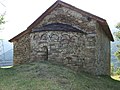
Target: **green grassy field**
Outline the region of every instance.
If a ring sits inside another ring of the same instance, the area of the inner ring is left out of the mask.
[[[24,65],[15,66],[11,68],[5,69],[7,68],[1,68],[0,71],[0,90],[120,90],[120,81],[118,81],[114,80],[107,76],[95,76],[84,73],[77,73],[69,69],[59,65],[54,65],[48,62],[38,62],[40,63],[23,64]]]

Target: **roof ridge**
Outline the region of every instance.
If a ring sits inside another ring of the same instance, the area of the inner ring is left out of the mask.
[[[79,8],[72,5],[62,1],[61,0],[58,2],[58,4],[62,5],[62,6],[65,6],[71,9],[75,9],[78,12],[82,13],[84,15],[88,16],[89,17],[94,19],[100,21],[100,22],[105,22],[106,20],[98,16],[78,8]],[[94,18],[94,17],[96,17]],[[69,6],[69,7],[68,6]],[[71,7],[71,8],[70,7]],[[91,17],[90,16],[91,16]],[[97,18],[97,19],[96,19]]]
[[[52,5],[40,16],[29,26],[28,25],[27,30],[24,31],[19,34],[13,38],[9,40],[11,42],[18,39],[20,37],[26,34],[31,32],[32,31],[32,27],[33,28],[39,24],[44,18],[45,17],[57,7],[59,6],[59,5],[70,9],[77,12],[82,14],[83,15],[93,19],[99,22],[101,25],[108,26],[108,25],[105,19],[99,17],[95,15],[85,11],[76,7],[71,5],[71,4],[66,3],[60,0],[58,0]],[[108,35],[111,40],[113,41],[113,38],[111,33],[109,29],[110,28],[106,28],[109,30],[104,30],[104,32],[106,32],[110,34],[111,35]]]
[[[41,18],[42,19],[53,10],[54,10],[54,8],[56,8],[58,5],[62,5],[63,7],[66,7],[76,11],[88,17],[92,18],[91,18],[103,23],[102,23],[107,24],[105,23],[107,21],[104,19],[99,17],[99,16],[96,16],[97,15],[92,14],[83,10],[71,5],[71,4],[68,4],[69,3],[63,2],[64,1],[58,0],[51,6],[39,17],[30,26],[29,25],[27,29],[31,29],[33,25],[34,26],[35,23],[37,24],[37,21],[38,21],[38,24],[40,20],[39,19]],[[39,20],[39,21],[38,20]]]

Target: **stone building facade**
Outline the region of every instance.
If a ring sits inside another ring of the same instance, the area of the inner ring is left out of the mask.
[[[24,31],[10,40],[10,42],[14,42],[14,65],[19,64],[31,62],[36,61],[42,61],[46,60],[62,64],[69,67],[74,70],[88,72],[97,75],[110,75],[110,41],[114,41],[112,35],[108,26],[107,22],[103,19],[94,15],[79,9],[75,7],[64,2],[58,0],[46,11]]]

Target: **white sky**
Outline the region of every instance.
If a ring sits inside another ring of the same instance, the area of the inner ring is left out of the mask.
[[[31,23],[35,20],[48,8],[57,0],[0,0],[6,7],[3,7],[0,3],[0,13],[4,13],[2,12],[6,11],[6,15],[5,17],[7,22],[4,26],[4,31],[3,29],[2,33],[0,31],[0,38],[2,34],[2,39],[3,38],[8,40],[10,39],[26,29]],[[106,19],[110,27],[111,31],[115,30],[115,28],[114,28],[117,23],[120,22],[120,0],[61,0],[72,5],[78,8],[91,13],[100,17]]]

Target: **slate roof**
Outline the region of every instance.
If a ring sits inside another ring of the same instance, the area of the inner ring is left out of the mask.
[[[87,12],[77,8],[71,5],[59,0],[58,0],[50,7],[39,17],[30,25],[27,29],[16,36],[9,40],[11,42],[13,42],[17,40],[23,36],[24,35],[31,32],[33,28],[39,24],[44,18],[45,17],[57,7],[60,5],[62,6],[70,9],[80,13],[83,15],[96,20],[97,22],[98,20],[98,22],[102,27],[104,31],[108,37],[111,41],[115,41],[114,40],[109,27],[105,19],[101,18],[97,16]]]

